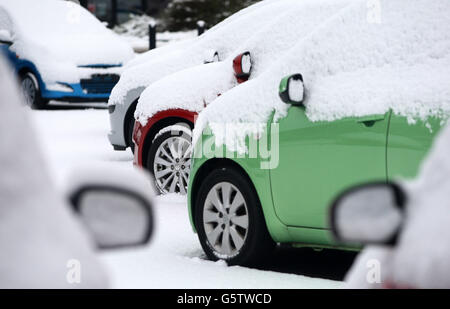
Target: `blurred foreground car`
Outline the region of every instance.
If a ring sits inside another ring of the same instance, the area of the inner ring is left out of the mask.
[[[381,179],[390,180],[399,177],[414,177],[435,136],[450,114],[450,95],[448,86],[450,57],[450,26],[445,20],[450,11],[450,7],[440,0],[415,0],[413,6],[406,0],[381,1],[383,9],[383,22],[374,26],[359,16],[365,16],[367,9],[365,1],[356,1],[331,18],[280,58],[270,69],[257,78],[232,89],[217,99],[199,114],[193,134],[194,152],[188,192],[188,199],[191,222],[208,257],[213,260],[222,259],[229,263],[246,265],[258,263],[267,258],[275,243],[287,243],[297,246],[349,249],[331,238],[327,209],[336,195],[349,186]],[[430,24],[435,31],[426,41],[416,39],[430,33]],[[437,47],[446,45],[446,52],[439,53]],[[273,89],[280,84],[278,95]],[[288,75],[296,71],[302,74]]]
[[[285,13],[280,13],[275,19],[268,21],[258,30],[236,47],[236,53],[219,63],[198,66],[177,72],[158,81],[147,87],[140,97],[135,114],[136,119],[134,139],[135,143],[135,164],[148,169],[155,178],[156,185],[162,194],[171,193],[177,193],[186,194],[190,169],[191,145],[191,131],[194,126],[195,117],[199,113],[219,96],[248,80],[254,79],[270,68],[271,64],[277,60],[276,56],[292,47],[303,39],[325,20],[352,1],[305,0],[291,2]],[[283,23],[283,27],[278,26]]]
[[[70,185],[64,195],[54,185],[42,156],[25,108],[20,104],[18,87],[12,80],[13,73],[0,57],[0,112],[4,118],[0,123],[0,248],[0,288],[108,288],[108,275],[97,259],[95,249],[109,249],[143,245],[148,242],[152,232],[153,222],[151,203],[152,196],[148,189],[149,179],[141,173],[133,170],[110,170],[94,169],[80,170],[69,178]],[[16,149],[21,149],[20,153],[16,153]]]
[[[69,1],[49,0],[34,1],[30,0],[0,0],[0,51],[6,54],[21,80],[23,90],[28,104],[34,108],[44,108],[49,100],[77,102],[107,101],[113,88],[119,79],[122,68],[134,55],[130,46],[105,26],[89,12],[79,5]]]
[[[250,37],[268,22],[277,18],[278,14],[283,14],[297,0],[289,0],[285,1],[262,1],[247,8],[237,13],[210,29],[200,37],[190,40],[155,49],[137,57],[127,65],[117,85],[113,89],[109,102],[109,107],[111,130],[108,137],[115,150],[125,150],[129,147],[133,150],[134,146],[132,138],[134,123],[134,115],[139,98],[144,90],[153,83],[175,72],[206,63],[217,62],[227,58],[231,55],[236,57],[235,48]],[[179,122],[175,119],[164,125],[173,125]],[[165,90],[170,94],[170,90]]]
[[[450,288],[450,226],[450,162],[448,155],[450,148],[450,127],[447,127],[436,140],[434,147],[422,167],[418,179],[412,182],[388,183],[384,182],[361,185],[350,189],[340,195],[332,205],[331,224],[336,239],[341,243],[367,246],[356,260],[346,279],[348,288]]]

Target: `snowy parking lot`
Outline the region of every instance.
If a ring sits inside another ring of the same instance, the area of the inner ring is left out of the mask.
[[[319,252],[308,249],[279,249],[268,267],[262,270],[239,267],[228,267],[222,262],[211,262],[206,260],[196,235],[192,231],[189,223],[185,197],[174,195],[155,198],[156,226],[156,233],[147,248],[103,253],[101,258],[109,271],[113,287],[118,288],[299,288],[338,288],[342,286],[342,280],[354,257],[354,253],[324,250]],[[101,105],[87,105],[52,104],[48,110],[31,112],[39,140],[47,157],[47,161],[57,184],[63,186],[70,171],[84,165],[127,166],[132,169],[132,152],[114,152],[106,136],[109,129],[108,111]]]

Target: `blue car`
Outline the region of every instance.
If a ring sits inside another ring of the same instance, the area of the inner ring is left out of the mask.
[[[42,0],[38,1],[22,0],[0,0],[0,53],[4,54],[14,68],[20,80],[27,103],[33,108],[44,108],[50,100],[73,102],[107,102],[112,89],[119,80],[123,65],[135,55],[131,47],[81,6],[73,2],[57,0]]]

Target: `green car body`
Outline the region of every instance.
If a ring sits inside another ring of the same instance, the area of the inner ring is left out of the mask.
[[[269,233],[275,242],[318,247],[340,247],[332,238],[328,221],[328,207],[335,197],[342,191],[351,186],[376,180],[390,180],[394,178],[412,178],[417,174],[421,161],[425,157],[440,126],[440,119],[428,119],[428,125],[419,121],[415,124],[409,124],[406,118],[390,113],[361,118],[348,118],[330,122],[310,122],[305,114],[305,108],[301,106],[291,106],[287,116],[279,121],[279,165],[273,169],[261,169],[261,158],[239,158],[236,153],[233,158],[195,158],[192,163],[188,201],[189,212],[192,225],[195,231],[193,211],[197,191],[203,177],[211,170],[222,164],[231,164],[242,170],[255,188],[260,201]],[[204,135],[201,143],[214,146],[214,135]],[[269,131],[273,124],[270,118],[265,129]]]
[[[259,155],[244,156],[231,152],[223,146],[216,150],[215,139],[208,129],[204,130],[201,140],[197,142],[192,161],[188,197],[188,204],[191,223],[195,231],[198,225],[195,218],[203,218],[193,207],[206,207],[204,202],[198,195],[205,196],[204,187],[211,188],[211,183],[224,182],[220,172],[227,174],[227,170],[233,170],[231,177],[235,185],[242,180],[253,189],[247,192],[249,200],[255,200],[254,194],[260,202],[253,202],[252,207],[261,207],[263,218],[253,215],[253,222],[264,222],[267,229],[259,227],[261,232],[252,232],[252,236],[268,234],[269,242],[286,243],[296,246],[307,246],[321,248],[358,249],[354,247],[344,247],[335,241],[331,233],[329,221],[329,208],[335,198],[344,190],[355,185],[377,181],[388,181],[401,178],[406,179],[415,177],[442,124],[442,120],[438,118],[429,118],[426,122],[417,121],[413,124],[405,117],[397,115],[390,111],[385,114],[362,117],[349,117],[334,121],[311,122],[307,117],[302,103],[302,95],[297,96],[297,102],[290,99],[290,81],[303,81],[302,75],[297,74],[282,80],[280,86],[280,96],[284,102],[291,103],[287,116],[275,123],[272,116],[268,121],[263,135],[267,137],[268,150],[277,147],[277,158],[267,167],[266,157]],[[205,239],[203,227],[200,240],[209,257],[215,259],[219,257]],[[248,150],[257,143],[254,137],[247,137],[246,143]],[[230,217],[225,211],[228,204],[221,204],[219,212],[224,211],[224,217]],[[250,250],[247,245],[245,255],[251,255]],[[215,181],[210,175],[216,176],[222,179]],[[218,222],[227,222],[222,219],[221,214]],[[229,260],[235,263],[231,255]]]

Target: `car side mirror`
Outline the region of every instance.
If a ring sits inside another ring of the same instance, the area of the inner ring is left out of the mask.
[[[244,52],[233,59],[233,69],[235,73],[235,75],[239,83],[241,83],[248,80],[250,77],[252,66],[253,65],[250,52]]]
[[[99,249],[109,249],[144,245],[148,243],[151,237],[153,229],[153,219],[151,195],[145,191],[147,186],[148,191],[154,193],[149,181],[137,171],[131,170],[127,172],[116,173],[105,170],[100,172],[91,170],[84,172],[77,172],[78,176],[72,178],[78,179],[77,183],[69,192],[69,198],[74,210],[90,234]]]
[[[0,32],[0,43],[4,44],[11,45],[13,44],[13,40],[11,32],[8,30],[1,29]]]
[[[219,54],[217,51],[213,50],[208,50],[205,52],[204,59],[204,64],[219,62],[220,61]]]
[[[392,183],[371,183],[352,188],[340,194],[331,206],[330,222],[333,235],[339,242],[362,245],[371,244],[376,244],[393,245],[396,241],[403,222],[406,197],[405,193],[399,185]]]
[[[287,104],[290,104],[299,106],[303,104],[304,96],[305,88],[304,90],[303,76],[300,74],[296,74],[285,77],[281,80],[279,88],[279,95],[282,101]]]

